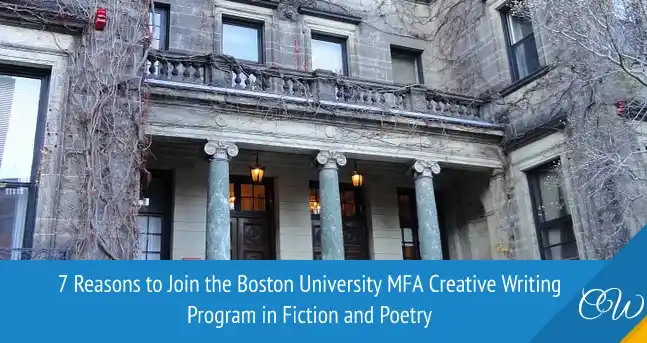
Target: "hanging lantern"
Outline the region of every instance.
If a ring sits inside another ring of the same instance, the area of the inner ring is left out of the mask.
[[[355,169],[351,177],[353,186],[356,187],[361,187],[363,184],[363,175],[359,172],[357,167],[357,163],[355,163]]]
[[[257,151],[256,161],[256,165],[254,166],[250,166],[250,174],[253,182],[256,183],[262,183],[265,171],[265,167],[260,165],[259,162],[259,156]]]

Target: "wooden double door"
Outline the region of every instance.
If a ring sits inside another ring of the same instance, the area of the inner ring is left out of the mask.
[[[275,259],[275,237],[272,223],[273,219],[272,184],[270,179],[265,179],[261,184],[256,184],[248,177],[231,176],[230,181],[230,204],[231,260],[270,260]]]
[[[366,217],[364,207],[364,196],[362,188],[356,188],[349,184],[340,184],[340,193],[345,260],[369,260],[369,255],[367,234]],[[318,211],[313,211],[311,205],[311,219],[313,235],[313,256],[316,261],[322,259],[321,250],[321,219]],[[311,201],[319,202],[319,188],[317,182],[311,182],[310,189]]]

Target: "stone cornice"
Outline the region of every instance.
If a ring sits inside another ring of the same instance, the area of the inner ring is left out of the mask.
[[[300,7],[298,10],[300,14],[305,15],[309,15],[315,17],[343,22],[358,25],[362,22],[362,18],[360,17],[349,14],[339,13],[314,8],[306,7]]]
[[[88,25],[88,20],[76,15],[71,11],[64,8],[59,8],[54,2],[42,1],[39,4],[34,1],[16,0],[5,0],[0,2],[0,23],[8,25],[50,31],[67,34],[80,34]]]
[[[252,114],[266,111],[272,108],[276,108],[277,101],[284,104],[283,109],[290,113],[289,118],[296,119],[302,116],[310,121],[337,122],[346,120],[361,123],[374,123],[383,127],[385,123],[392,123],[394,131],[400,128],[410,131],[412,126],[423,132],[441,131],[459,136],[464,135],[471,140],[480,140],[497,143],[501,141],[504,133],[497,127],[476,127],[457,122],[453,123],[451,117],[442,117],[426,116],[421,113],[410,112],[337,103],[320,102],[315,99],[305,99],[274,94],[245,92],[232,89],[217,89],[223,92],[216,92],[214,87],[178,84],[174,86],[164,85],[157,86],[153,83],[149,83],[152,99],[158,103],[181,104],[191,103],[201,106],[211,106],[216,105],[224,110],[230,107],[235,108],[238,113],[248,112]]]

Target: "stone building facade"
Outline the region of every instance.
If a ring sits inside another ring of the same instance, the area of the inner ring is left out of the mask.
[[[568,186],[549,182],[560,175],[560,132],[535,135],[509,150],[502,148],[506,128],[496,121],[497,108],[486,98],[440,91],[465,87],[452,84],[452,73],[444,69],[428,41],[401,34],[403,28],[384,19],[385,15],[355,0],[338,5],[315,1],[282,2],[269,0],[158,0],[151,15],[154,50],[149,54],[146,74],[150,95],[146,131],[153,139],[147,167],[153,179],[142,191],[139,221],[141,259],[585,259],[590,257],[577,229],[577,209],[567,202]],[[40,110],[34,111],[33,148],[33,166],[20,182],[12,181],[11,144],[0,141],[2,191],[0,213],[0,248],[60,249],[66,237],[57,223],[61,214],[53,209],[65,193],[73,196],[74,189],[58,189],[61,177],[70,179],[60,150],[66,86],[66,52],[72,50],[79,31],[50,32],[7,24],[0,27],[0,66],[21,66],[21,73],[7,72],[7,77],[34,78],[33,71],[42,71],[41,91],[28,96],[40,99]],[[478,53],[483,84],[473,83],[473,94],[489,87],[503,97],[510,97],[545,74],[551,55],[537,28],[510,17],[501,0],[483,2],[486,18],[466,53]],[[13,114],[4,114],[4,104],[19,105],[7,86],[0,86],[0,140],[15,134]],[[427,4],[402,0],[402,5],[424,17]],[[25,190],[24,206],[17,200],[20,188]],[[519,50],[527,52],[522,61]]]

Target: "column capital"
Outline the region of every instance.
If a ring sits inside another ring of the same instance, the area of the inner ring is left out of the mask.
[[[416,177],[433,177],[433,174],[439,174],[441,170],[439,164],[433,161],[423,160],[416,160],[413,165],[413,169]]]
[[[317,162],[323,166],[322,168],[336,169],[340,166],[346,165],[347,159],[344,154],[334,151],[320,151],[316,157]]]
[[[221,160],[227,160],[238,155],[239,151],[238,147],[234,143],[225,141],[209,141],[205,144],[204,149],[205,153],[214,159]]]

